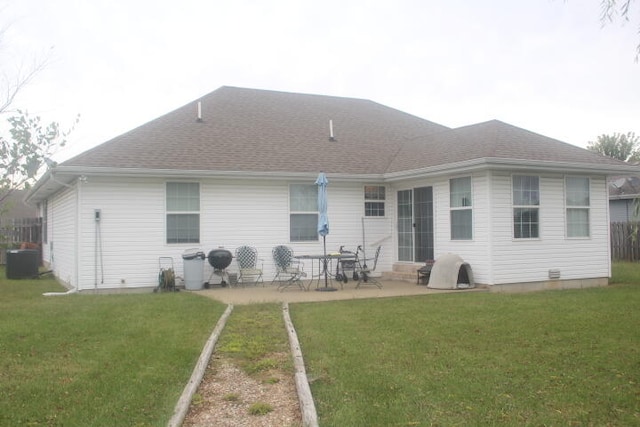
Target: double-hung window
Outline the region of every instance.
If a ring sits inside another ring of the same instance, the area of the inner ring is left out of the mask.
[[[514,238],[518,239],[539,238],[539,230],[540,226],[539,213],[540,196],[539,183],[539,176],[514,175],[512,179],[513,203],[513,216]]]
[[[314,241],[318,240],[317,226],[318,224],[318,206],[317,202],[318,196],[318,189],[317,185],[299,184],[291,184],[289,193],[290,199],[290,242]]]
[[[451,240],[471,240],[473,236],[472,217],[472,200],[471,177],[455,178],[450,180],[450,214],[451,236]]]
[[[168,244],[179,243],[200,243],[200,190],[199,183],[187,182],[166,182],[166,240]]]
[[[376,186],[368,185],[364,187],[364,195],[365,205],[364,203],[365,216],[370,217],[385,217],[385,186]]]
[[[590,185],[589,178],[581,177],[565,177],[565,184],[566,225],[567,237],[589,237],[590,229],[589,225],[590,223],[589,217],[590,209]]]

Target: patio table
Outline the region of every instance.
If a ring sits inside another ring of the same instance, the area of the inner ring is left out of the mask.
[[[347,259],[355,260],[355,254],[350,254],[330,253],[328,254],[299,255],[294,258],[301,260],[311,260],[311,279],[307,288],[308,290],[313,283],[314,279],[316,279],[316,290],[338,290],[334,288],[332,278],[336,276],[332,272],[332,264],[333,260],[349,260]],[[320,282],[326,273],[327,282],[331,282],[331,286],[330,288],[326,282],[324,287],[320,287]],[[316,259],[318,262],[318,274],[314,275],[314,267]]]

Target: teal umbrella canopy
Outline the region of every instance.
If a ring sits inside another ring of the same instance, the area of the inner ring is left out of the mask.
[[[315,184],[318,185],[318,211],[319,213],[317,230],[320,235],[324,237],[329,233],[329,223],[327,211],[327,186],[329,182],[324,172],[321,172],[318,176]]]

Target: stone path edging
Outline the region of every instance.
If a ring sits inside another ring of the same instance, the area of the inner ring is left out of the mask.
[[[301,350],[297,335],[289,314],[289,307],[287,301],[282,304],[283,316],[289,339],[290,346],[294,362],[295,376],[295,382],[302,416],[303,427],[317,427],[318,423],[316,410],[307,377]]]
[[[189,381],[185,387],[181,396],[177,403],[172,417],[167,424],[168,427],[180,427],[184,421],[188,411],[192,398],[201,382],[208,365],[216,343],[225,325],[228,318],[233,310],[233,305],[229,304],[227,308],[217,323],[212,333],[206,343],[203,349]]]

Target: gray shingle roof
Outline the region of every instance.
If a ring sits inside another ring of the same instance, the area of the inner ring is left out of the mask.
[[[607,164],[619,166],[624,163],[605,156],[496,120],[485,122],[453,129],[407,142],[389,166],[387,172],[394,172],[418,169],[484,158],[541,162],[580,163],[598,165]]]
[[[197,121],[197,100],[66,161],[62,166],[213,171],[291,172],[324,171],[328,173],[373,174],[411,170],[481,158],[495,158],[617,165],[621,163],[577,147],[497,121],[493,121],[452,129],[367,100],[228,87],[222,87],[200,99],[203,121]],[[329,141],[329,123],[331,119],[336,141]]]
[[[404,141],[444,130],[448,128],[368,100],[223,87],[201,98],[202,122],[197,121],[197,100],[64,162],[61,166],[76,166],[155,169],[288,172],[318,171],[363,174],[384,172]],[[331,119],[336,141],[329,141]]]

